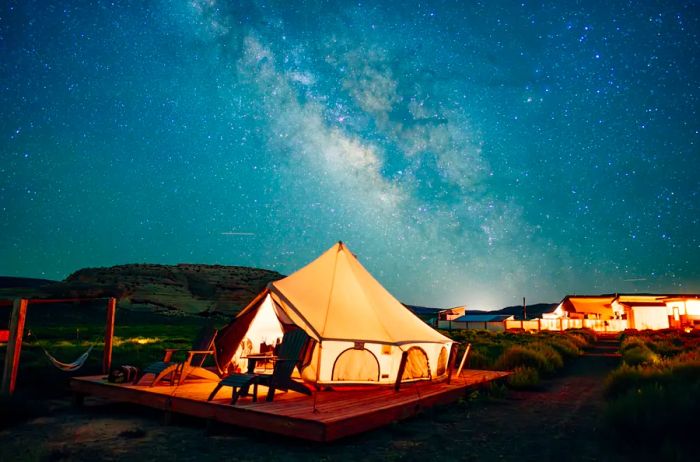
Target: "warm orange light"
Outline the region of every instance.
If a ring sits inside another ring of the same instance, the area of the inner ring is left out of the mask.
[[[161,342],[162,340],[161,338],[153,337],[154,338],[146,337],[134,337],[123,339],[125,338],[115,338],[112,345],[119,346],[125,344],[136,344],[143,345],[157,343]]]

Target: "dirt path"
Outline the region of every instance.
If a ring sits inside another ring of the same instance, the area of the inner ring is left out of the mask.
[[[64,402],[56,401],[51,416],[39,418],[0,432],[0,461],[63,460],[157,460],[164,457],[172,461],[239,460],[262,461],[326,460],[330,461],[381,460],[443,460],[490,461],[587,461],[614,460],[601,445],[599,417],[602,404],[601,390],[605,375],[618,364],[619,358],[610,355],[616,346],[601,342],[584,356],[574,361],[563,377],[550,381],[542,391],[510,392],[507,398],[494,401],[465,401],[383,429],[328,445],[321,445],[230,427],[207,429],[203,421],[181,417],[170,426],[161,425],[161,414],[155,411],[127,405],[94,402],[83,409],[73,409]]]
[[[601,341],[580,358],[571,364],[563,377],[551,381],[543,391],[511,392],[503,402],[482,406],[467,414],[466,418],[454,426],[452,436],[465,442],[463,460],[572,461],[592,461],[609,460],[613,458],[602,445],[600,417],[603,406],[602,389],[605,376],[619,364],[620,358],[612,353],[618,348],[614,342]]]

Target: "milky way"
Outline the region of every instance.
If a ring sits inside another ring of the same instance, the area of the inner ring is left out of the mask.
[[[60,278],[81,267],[138,262],[167,263],[189,262],[255,266],[290,273],[342,239],[377,279],[404,302],[435,306],[464,305],[488,309],[521,301],[556,301],[566,294],[641,291],[700,292],[700,122],[698,118],[700,10],[694,2],[587,2],[574,6],[511,2],[240,2],[175,0],[156,2],[4,2],[0,15],[0,156],[0,274]]]

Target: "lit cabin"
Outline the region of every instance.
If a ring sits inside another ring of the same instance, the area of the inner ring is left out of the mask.
[[[663,300],[666,296],[665,295],[629,294],[620,294],[612,303],[613,311],[621,318],[627,320],[627,327],[639,330],[654,329],[665,329],[670,327],[669,319],[666,306]]]
[[[543,313],[539,328],[546,330],[563,330],[571,328],[589,328],[599,331],[619,332],[629,328],[639,330],[677,328],[700,328],[700,295],[691,294],[685,295],[651,294],[617,294],[613,295],[587,296],[566,296],[552,312]]]
[[[695,295],[693,296],[672,296],[664,299],[669,317],[669,323],[671,327],[678,328],[692,328],[696,329],[700,328],[700,296]]]
[[[491,314],[486,312],[482,314],[466,314],[447,321],[441,321],[441,327],[448,329],[479,329],[493,331],[506,331],[506,321],[511,321],[515,320],[514,315],[500,314]]]
[[[546,330],[563,330],[573,328],[589,328],[600,331],[613,330],[624,330],[626,323],[619,322],[623,319],[612,310],[612,303],[616,297],[612,295],[588,296],[569,295],[565,297],[557,307],[550,313],[543,313],[539,328]]]

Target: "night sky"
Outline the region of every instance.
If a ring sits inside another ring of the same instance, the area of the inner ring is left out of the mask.
[[[255,266],[291,273],[342,239],[385,287],[404,302],[436,306],[466,304],[473,308],[497,308],[522,301],[557,301],[567,294],[647,291],[700,293],[700,45],[700,7],[697,2],[484,2],[182,1],[67,2],[2,1],[0,13],[0,274],[61,279],[81,267],[143,262],[168,264],[181,262]]]

